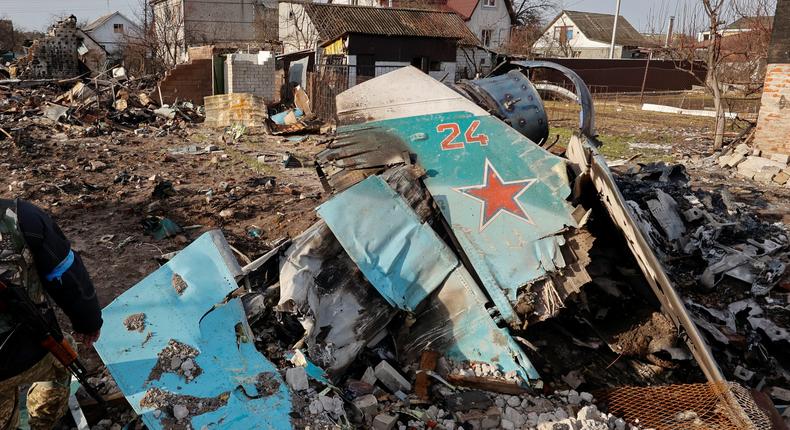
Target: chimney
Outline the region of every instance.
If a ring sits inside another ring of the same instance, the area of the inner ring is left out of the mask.
[[[668,28],[665,40],[664,46],[665,48],[670,46],[672,40],[672,36],[675,18],[675,16],[670,16],[669,19]]]

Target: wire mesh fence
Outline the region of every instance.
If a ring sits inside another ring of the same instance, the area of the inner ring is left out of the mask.
[[[747,390],[738,384],[730,382],[713,383],[681,384],[645,387],[617,387],[600,394],[607,406],[609,412],[640,428],[647,428],[659,430],[715,429],[720,430],[768,430],[773,427],[770,418],[757,404]]]

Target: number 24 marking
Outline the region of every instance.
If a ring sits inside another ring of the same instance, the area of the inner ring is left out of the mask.
[[[487,135],[482,133],[475,135],[476,130],[480,124],[480,120],[473,120],[464,133],[464,141],[454,141],[461,134],[459,124],[457,123],[444,123],[437,125],[436,130],[439,133],[450,131],[450,133],[441,141],[441,150],[449,150],[462,149],[468,143],[478,143],[483,146],[487,145],[489,140]]]

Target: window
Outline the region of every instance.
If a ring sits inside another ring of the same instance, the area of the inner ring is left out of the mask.
[[[566,43],[573,38],[574,28],[571,26],[555,26],[554,29],[554,39],[562,44]]]
[[[488,7],[495,7],[496,5],[496,0],[483,0],[483,6]]]
[[[492,30],[489,29],[485,29],[481,31],[481,41],[483,45],[484,46],[489,47],[491,43],[492,34]]]
[[[123,33],[124,31],[124,27],[122,23],[115,23],[117,24],[113,24],[113,29],[114,33]]]

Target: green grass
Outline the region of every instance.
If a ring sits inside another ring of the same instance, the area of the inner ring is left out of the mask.
[[[637,142],[642,143],[652,143],[665,144],[666,140],[659,139],[662,136],[643,136],[612,134],[602,134],[597,137],[603,144],[598,151],[609,160],[627,159],[637,154],[641,154],[637,160],[641,162],[656,162],[660,161],[669,162],[673,160],[671,153],[660,149],[644,148],[631,148],[629,144]],[[563,127],[551,127],[550,132],[549,141],[553,140],[559,134],[559,139],[558,144],[565,146],[573,134],[575,130]]]

